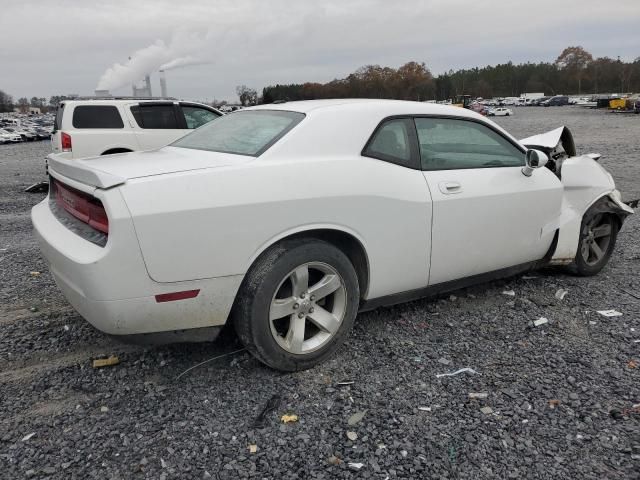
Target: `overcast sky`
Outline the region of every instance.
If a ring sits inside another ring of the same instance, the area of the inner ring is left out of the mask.
[[[126,75],[126,67],[103,76],[114,63],[124,64],[137,52],[148,61],[161,50],[165,63],[170,56],[183,57],[188,62],[207,62],[167,71],[168,94],[185,99],[235,99],[235,85],[244,84],[260,90],[268,84],[313,81],[324,82],[345,76],[362,65],[373,64],[396,67],[410,60],[425,62],[434,74],[457,68],[489,65],[504,62],[553,61],[566,45],[581,45],[594,55],[632,60],[640,55],[640,0],[481,0],[180,0],[138,0],[114,1],[80,0],[0,0],[0,88],[16,98],[74,93],[91,95],[102,77],[114,85]],[[112,89],[112,93],[131,95],[130,82],[121,87]],[[154,94],[160,93],[156,71],[152,72]]]

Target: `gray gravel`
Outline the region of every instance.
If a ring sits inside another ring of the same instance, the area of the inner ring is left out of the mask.
[[[31,234],[28,209],[43,196],[23,193],[22,188],[42,178],[47,142],[0,147],[0,478],[217,478],[221,479],[396,478],[640,478],[640,407],[640,361],[640,305],[640,239],[640,217],[632,217],[625,226],[610,265],[596,278],[577,278],[552,269],[468,289],[439,299],[418,301],[361,315],[347,343],[330,362],[308,371],[287,375],[268,370],[243,351],[203,365],[176,380],[182,371],[209,358],[240,348],[229,331],[211,345],[181,345],[152,348],[124,345],[96,331],[73,311],[54,285]],[[580,151],[600,151],[626,198],[640,198],[640,117],[564,108],[518,108],[515,116],[497,120],[519,138],[567,123],[573,131]],[[91,366],[91,359],[116,354],[122,363],[96,371]],[[614,308],[624,315],[605,319],[594,311]],[[284,413],[298,414],[299,422],[283,424],[279,419]],[[477,372],[436,378],[467,366]],[[562,302],[553,296],[560,287],[569,291]],[[275,409],[254,423],[267,403]],[[550,319],[544,326],[529,326],[541,316]],[[348,462],[364,464],[359,471]],[[515,296],[501,294],[513,289]]]

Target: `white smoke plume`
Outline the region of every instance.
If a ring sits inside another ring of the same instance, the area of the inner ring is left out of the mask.
[[[168,70],[181,67],[206,63],[211,63],[199,54],[205,49],[206,38],[197,34],[182,32],[176,32],[168,44],[161,40],[157,40],[152,44],[133,53],[127,62],[122,63],[116,63],[105,71],[99,80],[96,90],[113,90],[139,81],[146,75],[159,70]]]

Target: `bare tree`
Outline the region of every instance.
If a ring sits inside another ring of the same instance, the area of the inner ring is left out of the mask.
[[[236,87],[236,92],[239,98],[240,102],[243,106],[253,105],[257,104],[258,95],[255,89],[250,88],[245,85],[240,85]]]
[[[581,82],[585,71],[589,65],[593,60],[593,56],[582,47],[580,46],[571,46],[564,49],[555,62],[555,65],[561,69],[569,71],[578,81],[578,94],[581,94]]]

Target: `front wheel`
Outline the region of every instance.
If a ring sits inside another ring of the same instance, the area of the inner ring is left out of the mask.
[[[342,343],[351,329],[358,310],[359,298],[359,286],[355,269],[346,255],[329,243],[313,239],[298,239],[281,242],[260,256],[245,277],[232,315],[235,329],[241,341],[256,358],[274,369],[285,371],[303,370],[315,366],[330,357]]]
[[[583,276],[590,276],[599,273],[607,263],[613,251],[616,242],[618,230],[618,224],[615,218],[612,214],[605,212],[597,212],[592,207],[584,216],[582,221],[577,254],[571,268],[577,274]]]

